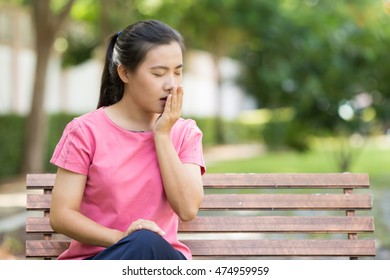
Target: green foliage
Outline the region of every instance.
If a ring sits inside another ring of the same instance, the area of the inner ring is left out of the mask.
[[[91,58],[95,55],[95,50],[99,47],[105,48],[107,39],[110,35],[119,31],[135,21],[139,16],[133,6],[133,1],[121,0],[104,1],[84,0],[78,0],[73,4],[70,16],[71,20],[68,28],[64,33],[63,37],[66,39],[67,47],[63,55],[63,66],[73,66],[82,63]]]
[[[0,117],[0,177],[7,177],[17,175],[22,171],[23,154],[25,125],[26,121],[25,117],[14,115],[4,115]],[[66,125],[75,116],[62,113],[60,114],[51,115],[49,119],[49,126],[48,143],[46,151],[46,167],[47,171],[53,172],[57,169],[52,166],[49,162],[55,147],[59,140]]]
[[[191,116],[187,118],[191,118],[196,121],[197,126],[200,128],[203,133],[203,137],[202,140],[204,145],[212,145],[216,144],[216,134],[214,129],[215,125],[215,118],[207,118],[191,117]]]
[[[18,174],[21,170],[22,165],[21,165],[23,153],[23,145],[25,122],[25,118],[15,115],[2,115],[0,118],[0,177],[3,177],[11,175]]]
[[[67,41],[67,49],[62,58],[62,66],[67,67],[77,65],[82,63],[92,58],[95,49],[99,44],[96,37],[92,36],[93,35],[86,32],[73,32],[68,34],[66,39]]]
[[[265,125],[262,134],[264,142],[269,149],[274,150],[279,150],[287,147],[299,151],[307,151],[309,148],[309,144],[307,140],[307,133],[305,133],[305,127],[296,122],[281,122],[271,121]]]
[[[238,121],[223,121],[221,125],[223,125],[225,134],[224,137],[227,141],[226,145],[227,144],[248,143],[261,141],[261,126],[254,124],[244,124]],[[198,126],[203,132],[203,146],[211,146],[217,144],[217,137],[215,129],[216,122],[216,118],[210,118],[188,117],[195,120]]]
[[[253,38],[238,51],[237,55],[243,63],[243,74],[240,81],[244,88],[258,100],[260,107],[271,108],[290,106],[296,110],[294,121],[300,129],[300,133],[322,133],[326,131],[340,131],[354,133],[370,134],[377,125],[378,119],[362,117],[371,112],[382,120],[389,120],[389,112],[384,109],[390,97],[389,74],[389,66],[382,62],[390,59],[389,52],[382,47],[390,44],[390,35],[384,24],[389,22],[380,4],[369,1],[301,1],[289,1],[275,1],[273,5],[260,0],[258,5],[263,5],[268,12],[264,20],[259,16],[257,26],[253,22],[251,14],[258,12],[254,9],[247,11],[248,19],[246,25]],[[354,115],[349,119],[343,119],[339,112],[340,106],[348,103]],[[363,92],[373,101],[365,107],[358,105],[356,99]],[[280,126],[273,129],[280,130]]]

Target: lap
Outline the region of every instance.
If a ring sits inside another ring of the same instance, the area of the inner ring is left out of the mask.
[[[105,249],[94,257],[88,259],[99,260],[184,260],[186,259],[183,254],[174,248],[161,236],[149,230],[139,230],[125,237],[113,245]]]

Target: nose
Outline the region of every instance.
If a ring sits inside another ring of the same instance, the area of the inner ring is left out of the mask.
[[[173,89],[173,87],[177,85],[175,77],[172,75],[168,75],[165,81],[164,86],[164,90],[169,91]]]

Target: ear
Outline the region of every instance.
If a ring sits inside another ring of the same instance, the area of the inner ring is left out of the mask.
[[[129,73],[127,69],[121,64],[117,66],[117,71],[120,78],[124,83],[129,83]]]

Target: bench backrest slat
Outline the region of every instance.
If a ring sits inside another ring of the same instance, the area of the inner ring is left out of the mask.
[[[214,174],[210,173],[203,176],[203,180],[204,188],[261,188],[307,188],[311,189],[316,188],[369,188],[369,179],[368,174],[344,173],[312,173],[306,174],[298,173],[290,174],[286,173],[282,174],[278,173],[270,174],[239,173],[231,174]],[[55,174],[27,174],[27,189],[42,189],[43,187],[50,189],[54,186]]]
[[[316,188],[367,188],[369,187],[369,179],[367,174],[335,173],[316,173],[304,174],[300,173],[288,174],[273,173],[269,174],[244,174],[205,174],[203,179],[204,187],[207,188],[258,188],[300,188],[304,189],[307,188],[311,189]]]

